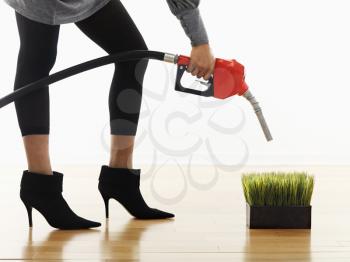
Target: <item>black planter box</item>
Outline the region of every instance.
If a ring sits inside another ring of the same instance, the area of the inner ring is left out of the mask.
[[[279,207],[263,206],[250,206],[247,202],[246,207],[246,223],[248,228],[253,229],[311,229],[311,206],[283,206]]]

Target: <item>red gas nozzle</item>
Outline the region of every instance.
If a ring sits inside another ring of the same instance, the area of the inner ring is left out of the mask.
[[[176,80],[175,90],[188,93],[204,96],[211,96],[216,98],[223,99],[236,95],[239,95],[244,97],[250,102],[254,109],[267,141],[271,141],[272,137],[258,102],[249,90],[248,86],[245,81],[245,77],[244,66],[234,59],[228,60],[217,58],[215,60],[215,66],[213,75],[205,85],[209,88],[204,91],[195,90],[181,86],[181,79],[187,66],[191,62],[189,57],[180,55],[177,60],[178,68]]]
[[[206,96],[212,96],[220,99],[224,99],[236,95],[243,95],[248,89],[248,87],[244,81],[244,66],[235,60],[227,60],[219,58],[215,58],[215,65],[213,74],[213,78],[208,81],[213,83],[212,84],[210,92],[194,92],[190,89],[186,88],[181,85],[180,81],[177,81],[177,86],[176,90]],[[183,73],[186,69],[190,62],[190,58],[186,56],[180,55],[178,58],[177,63],[179,67],[179,73],[176,80],[181,80]]]

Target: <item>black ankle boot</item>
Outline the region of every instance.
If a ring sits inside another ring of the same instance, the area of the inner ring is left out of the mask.
[[[133,216],[140,219],[152,219],[169,218],[174,217],[174,214],[168,213],[148,206],[142,197],[139,186],[140,182],[140,169],[112,168],[106,165],[102,165],[100,174],[98,187],[105,204],[106,218],[109,218],[109,212],[108,203],[110,198],[114,198],[116,200]]]
[[[72,211],[65,200],[62,195],[62,190],[63,174],[59,172],[53,171],[53,175],[48,175],[39,173],[31,172],[24,170],[22,175],[21,182],[20,197],[24,204],[27,210],[29,222],[29,226],[32,227],[32,208],[34,208],[41,213],[52,227],[62,229],[82,229],[86,228],[97,227],[101,225],[101,223],[88,220],[78,216]]]

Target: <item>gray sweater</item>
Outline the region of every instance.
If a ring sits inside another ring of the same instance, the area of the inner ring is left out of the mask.
[[[19,13],[24,16],[35,21],[47,24],[54,25],[69,23],[73,23],[88,17],[108,3],[111,0],[4,0],[7,4],[13,8]],[[186,34],[191,39],[191,45],[194,46],[201,44],[208,43],[208,38],[198,7],[200,0],[166,0],[171,12],[179,19]]]

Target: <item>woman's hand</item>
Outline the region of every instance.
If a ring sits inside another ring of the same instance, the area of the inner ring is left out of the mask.
[[[208,80],[213,72],[215,64],[215,60],[211,52],[210,46],[207,44],[201,44],[203,45],[193,46],[192,48],[190,60],[190,62],[187,68],[187,72],[190,72],[193,76],[197,76],[198,78],[202,77],[206,80]]]

